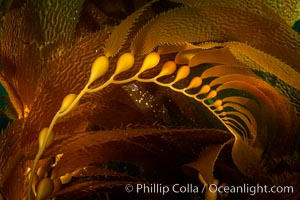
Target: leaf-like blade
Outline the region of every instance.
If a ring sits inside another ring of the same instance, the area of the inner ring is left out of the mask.
[[[41,33],[43,41],[45,41],[45,47],[48,45],[55,45],[56,47],[60,45],[65,45],[73,40],[76,27],[84,1],[83,0],[79,0],[59,1],[54,3],[46,1],[39,1],[29,0],[27,5],[30,5],[36,21],[38,24],[39,29]],[[47,49],[49,50],[49,46]]]
[[[109,161],[117,161],[128,162],[143,168],[145,177],[147,173],[153,174],[153,169],[160,166],[166,169],[160,168],[159,173],[170,169],[169,167],[189,162],[196,158],[200,150],[198,145],[221,144],[232,137],[228,132],[210,129],[164,129],[160,130],[147,128],[149,129],[116,130],[96,132],[86,132],[78,133],[71,137],[67,136],[59,137],[54,142],[52,147],[45,152],[45,157],[49,157],[56,155],[58,151],[64,154],[57,166],[57,174],[60,175],[71,172],[81,167],[87,166],[92,163],[99,163]],[[164,159],[169,163],[161,163]]]
[[[300,47],[300,36],[283,21],[271,19],[265,17],[245,10],[236,9],[236,8],[221,7],[213,5],[197,6],[197,8],[200,13],[211,20],[222,31],[233,37],[232,41],[238,41],[249,44],[253,47],[276,57],[294,68],[299,72],[299,66],[300,60],[298,54]],[[253,37],[254,34],[257,37]]]
[[[300,74],[295,70],[289,66],[278,59],[270,55],[256,49],[245,44],[241,43],[235,43],[237,42],[233,43],[225,44],[229,46],[232,53],[240,62],[253,69],[261,70],[263,71],[267,71],[275,75],[282,80],[293,87],[299,90],[300,90],[300,85],[299,81],[300,79]]]
[[[218,77],[228,75],[239,74],[245,76],[254,76],[254,74],[245,68],[244,67],[227,65],[217,65],[215,66],[214,66],[205,70],[201,75],[201,78],[206,79],[204,78],[214,77]],[[213,83],[212,85],[214,85]]]
[[[215,180],[214,173],[214,167],[217,159],[220,153],[224,147],[228,144],[232,142],[232,140],[228,140],[226,143],[218,145],[213,145],[208,147],[201,152],[200,155],[197,160],[191,163],[184,165],[184,168],[191,168],[197,171],[202,179],[202,183],[206,185],[209,185],[214,183],[214,178]]]
[[[166,44],[184,44],[187,42],[198,42],[210,40],[214,40],[217,41],[226,38],[224,34],[219,30],[217,26],[208,19],[203,16],[198,11],[193,8],[185,7],[180,7],[163,13],[154,18],[149,22],[138,32],[131,45],[131,49],[135,54],[142,55],[147,54],[159,45]],[[207,30],[210,30],[210,33],[204,34]],[[200,27],[199,24],[203,24]]]
[[[181,52],[176,55],[175,62],[179,64],[184,64],[188,63],[190,67],[191,67],[205,63],[216,64],[237,65],[241,64],[240,63],[231,53],[229,49],[226,47],[224,48],[208,50],[196,49],[184,51]]]
[[[210,82],[210,86],[220,85],[220,84],[227,83],[231,81],[251,82],[253,82],[257,81],[257,84],[265,84],[259,78],[254,76],[253,74],[246,73],[244,74],[231,74],[222,76],[217,78]],[[225,87],[221,85],[218,89],[219,91],[221,87],[225,89]],[[247,80],[249,81],[244,81]],[[226,69],[225,67],[224,69]]]
[[[128,35],[130,32],[135,23],[138,19],[148,7],[152,4],[158,0],[155,0],[150,2],[129,16],[118,25],[113,31],[107,40],[105,45],[104,52],[106,56],[111,57],[115,55],[119,52],[126,40]]]
[[[252,113],[248,110],[237,104],[232,104],[226,103],[228,104],[224,104],[225,109],[228,106],[235,108],[238,112],[233,112],[231,111],[227,112],[227,116],[230,115],[234,115],[238,117],[246,124],[246,128],[250,131],[250,133],[254,138],[255,140],[255,135],[253,134],[256,134],[257,128],[256,122],[255,118],[254,118]],[[247,130],[244,135],[246,136],[244,137],[249,137]]]
[[[291,26],[298,20],[300,19],[300,2],[296,0],[288,0],[290,1],[282,0],[275,0],[277,1],[269,0],[263,0],[264,3],[271,8],[279,15]]]

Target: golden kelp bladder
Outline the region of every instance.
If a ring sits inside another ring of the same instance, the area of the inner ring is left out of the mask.
[[[284,4],[279,0],[272,4],[268,1],[195,0],[153,1],[144,5],[130,4],[135,10],[117,26],[112,26],[110,21],[102,21],[99,15],[114,18],[108,7],[102,11],[100,5],[106,2],[83,1],[57,2],[48,3],[32,0],[25,3],[14,2],[5,17],[1,39],[2,72],[0,80],[7,91],[19,117],[1,136],[0,159],[0,185],[2,196],[11,199],[29,198],[46,199],[50,197],[63,198],[74,198],[75,193],[81,194],[87,188],[101,191],[105,188],[115,188],[131,183],[138,183],[145,180],[174,184],[182,166],[195,170],[203,184],[222,182],[238,183],[225,175],[219,177],[214,172],[220,160],[228,164],[226,169],[219,168],[219,174],[231,168],[242,179],[250,182],[272,185],[294,185],[294,194],[285,194],[281,197],[297,199],[299,176],[297,169],[299,165],[299,144],[300,36],[290,28],[298,15],[298,2]],[[290,16],[282,15],[284,9],[290,8],[296,13]],[[94,21],[92,26],[84,17],[87,12]],[[215,199],[218,195],[207,192],[206,199]],[[112,167],[111,162],[129,170],[122,170]],[[233,163],[219,155],[231,155]],[[12,23],[17,18],[23,19],[18,23]],[[139,89],[138,84],[143,84],[144,91]],[[129,84],[125,91],[123,84]]]

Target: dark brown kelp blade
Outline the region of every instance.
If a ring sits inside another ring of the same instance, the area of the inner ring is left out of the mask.
[[[203,129],[150,129],[115,130],[85,133],[78,133],[71,138],[64,136],[58,139],[54,142],[53,147],[48,150],[45,154],[45,156],[55,156],[58,148],[59,150],[66,155],[72,155],[82,157],[79,160],[69,156],[64,156],[58,166],[62,171],[63,174],[69,170],[76,169],[76,165],[84,165],[84,163],[95,162],[99,159],[98,162],[115,159],[117,160],[142,162],[152,163],[146,159],[140,160],[134,158],[139,158],[139,154],[143,152],[147,154],[156,154],[156,151],[178,151],[172,148],[177,146],[179,151],[184,154],[185,152],[190,150],[184,147],[190,143],[190,145],[196,147],[201,143],[206,144],[205,140],[211,140],[212,143],[218,143],[230,139],[230,135],[226,132],[217,130]],[[90,148],[102,152],[100,155],[80,151],[83,145],[86,149]],[[117,148],[109,153],[110,149],[104,150],[104,146],[116,145],[119,144],[120,148]],[[135,152],[136,156],[132,154],[120,155],[126,149]],[[82,156],[86,153],[91,154],[90,157]],[[135,149],[136,148],[141,149],[138,151],[130,150],[131,148]],[[215,135],[214,139],[209,139],[211,135]],[[75,165],[69,165],[68,162],[74,162]],[[185,157],[179,159],[188,159],[189,156]],[[125,148],[121,151],[121,145]],[[198,141],[191,142],[195,139]],[[113,151],[119,152],[115,154]],[[74,154],[74,152],[78,152],[78,154]],[[112,155],[112,159],[108,157]],[[192,153],[191,157],[194,157]],[[161,145],[166,144],[168,145]]]
[[[215,178],[214,173],[214,169],[216,162],[217,159],[224,146],[233,141],[234,140],[228,140],[226,143],[218,145],[212,145],[204,149],[200,154],[200,155],[197,160],[191,163],[184,165],[184,167],[188,167],[192,168],[198,172],[200,181],[205,185],[209,185],[214,183]]]
[[[107,40],[105,45],[104,52],[106,56],[111,57],[115,56],[120,50],[123,46],[128,36],[134,27],[135,23],[136,22],[137,22],[140,16],[144,14],[142,13],[155,2],[158,0],[155,0],[150,2],[129,16],[124,20],[117,26],[115,28],[112,33]]]
[[[172,183],[180,173],[180,166],[196,159],[202,148],[210,144],[222,144],[231,138],[230,134],[223,131],[208,129],[151,129],[134,129],[130,130],[117,130],[94,132],[79,133],[71,137],[58,137],[54,144],[45,154],[46,157],[57,155],[57,150],[63,154],[61,159],[56,166],[56,170],[57,176],[63,175],[89,166],[99,167],[99,170],[110,163],[118,163],[123,167],[129,164],[135,166],[136,170],[133,174],[136,174],[131,181],[146,180],[152,182],[167,182]],[[112,188],[118,186],[118,182],[114,183],[108,181],[106,186],[104,182],[102,186]],[[104,176],[105,174],[98,173],[99,176]],[[118,180],[123,180],[120,176]],[[202,146],[200,150],[198,146]],[[130,173],[128,170],[126,173]]]
[[[76,1],[60,2],[58,6],[53,5],[41,1],[29,1],[23,5],[19,5],[18,9],[12,9],[5,17],[3,25],[3,31],[1,35],[1,48],[2,68],[1,70],[5,75],[4,79],[15,89],[6,88],[12,97],[22,102],[24,109],[30,109],[33,102],[35,93],[43,68],[46,68],[48,62],[58,55],[58,49],[70,44],[74,38],[73,36],[83,1]],[[24,115],[23,111],[17,110],[20,116]],[[17,108],[21,106],[17,102],[13,102]],[[13,23],[17,20],[20,23]]]
[[[224,161],[223,166],[228,167],[234,161],[239,179],[273,185],[293,185],[299,193],[299,101],[299,62],[300,38],[288,25],[295,20],[295,1],[290,1],[279,8],[277,3],[271,5],[270,1],[222,0],[177,0],[170,6],[163,7],[164,12],[152,10],[150,15],[143,13],[144,7],[135,12],[109,35],[116,20],[112,13],[94,29],[79,30],[81,37],[76,34],[79,16],[84,18],[86,13],[80,11],[84,1],[52,2],[26,1],[14,1],[13,8],[6,13],[1,40],[1,68],[0,81],[6,89],[18,114],[18,118],[0,137],[0,191],[3,196],[13,200],[25,195],[28,184],[28,172],[37,151],[39,132],[50,124],[64,97],[71,93],[78,94],[86,84],[93,61],[108,52],[109,57],[109,68],[106,75],[100,78],[93,86],[100,85],[112,75],[118,57],[126,51],[135,53],[136,65],[130,73],[123,73],[117,80],[126,79],[139,67],[144,55],[157,48],[164,53],[158,66],[146,76],[153,77],[160,69],[165,60],[171,59],[190,66],[178,66],[172,75],[151,81],[168,88],[142,87],[135,92],[127,90],[133,83],[122,86],[109,86],[101,91],[83,96],[72,111],[58,120],[54,127],[55,141],[45,152],[39,162],[40,169],[46,169],[46,162],[62,156],[41,178],[54,174],[58,178],[72,172],[73,180],[51,195],[61,198],[73,198],[78,193],[82,194],[89,188],[95,191],[124,195],[124,183],[157,182],[172,184],[186,180],[180,172],[181,166],[195,161],[200,157],[200,171],[208,182],[213,182],[213,176],[218,177],[218,163],[224,150],[229,155],[232,151],[232,159]],[[144,105],[138,104],[142,97],[149,104],[148,94],[153,97],[156,108],[162,108],[162,117]],[[96,9],[86,9],[90,17],[97,16],[97,5],[105,2],[88,1]],[[186,88],[193,77],[203,82],[190,90]],[[134,1],[126,1],[132,11],[141,5]],[[286,9],[292,10],[292,16],[279,14]],[[167,84],[176,76],[183,79],[179,82]],[[232,137],[236,138],[234,144],[224,146]],[[186,76],[181,73],[183,68],[191,73]],[[276,10],[271,11],[263,2]],[[192,98],[193,91],[200,93]],[[207,165],[202,161],[210,158]],[[79,23],[88,23],[87,19]],[[202,127],[214,127],[209,130]],[[227,180],[233,180],[227,175]],[[153,1],[144,5],[149,6]]]

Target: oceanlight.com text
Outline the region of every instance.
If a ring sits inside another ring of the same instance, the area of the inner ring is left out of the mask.
[[[280,193],[286,193],[286,194],[295,192],[293,186],[270,186],[257,184],[255,185],[246,184],[240,185],[225,185],[219,186],[215,184],[205,185],[201,186],[192,184],[180,184],[166,185],[159,183],[153,183],[149,184],[127,184],[125,187],[125,191],[129,193],[134,192],[138,194],[158,194],[165,195],[169,193],[181,194],[185,193],[194,194],[203,194],[207,191],[212,193],[227,194],[244,194],[255,195],[261,193],[271,194]]]
[[[258,184],[254,185],[245,184],[237,186],[227,186],[229,185],[224,186],[220,186],[213,184],[212,184],[208,186],[208,190],[211,192],[217,192],[221,194],[227,193],[236,194],[248,194],[253,195],[261,193],[268,193],[272,194],[279,193],[292,193],[295,191],[294,190],[293,186],[272,186],[262,185]]]

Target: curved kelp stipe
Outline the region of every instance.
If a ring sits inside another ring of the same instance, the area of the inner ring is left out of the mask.
[[[189,175],[200,188],[201,184],[234,185],[246,182],[267,185],[290,185],[294,187],[294,194],[266,194],[276,199],[298,199],[300,191],[299,185],[300,103],[299,65],[300,37],[290,26],[300,16],[297,1],[239,0],[193,0],[121,1],[113,6],[111,2],[95,1],[29,1],[13,1],[7,9],[0,6],[0,15],[6,15],[0,21],[2,29],[0,51],[1,56],[0,79],[16,112],[13,121],[0,136],[0,198],[13,199],[88,199],[94,195],[112,199],[129,198],[143,198],[132,193],[123,197],[125,184],[148,183],[162,183],[166,185],[186,182]],[[167,199],[204,198],[199,192],[195,197],[189,194],[166,194]],[[226,197],[206,190],[205,198],[209,200]],[[229,195],[230,199],[248,198],[247,194]],[[182,174],[182,165],[184,170],[192,168],[193,174]],[[256,199],[267,199],[264,194],[257,194]]]
[[[194,99],[205,106],[216,118],[220,120],[223,124],[235,137],[232,154],[234,162],[243,173],[248,176],[253,176],[257,173],[262,171],[260,164],[261,160],[267,159],[272,159],[281,152],[275,141],[270,140],[271,137],[281,137],[283,129],[290,132],[284,143],[289,145],[293,142],[296,132],[290,129],[298,124],[295,122],[296,112],[292,112],[292,106],[287,98],[257,77],[246,68],[217,65],[215,75],[214,72],[214,66],[203,71],[203,73],[189,80],[190,68],[188,65],[178,67],[174,61],[167,61],[163,63],[159,73],[155,76],[151,78],[142,78],[144,73],[159,66],[160,60],[160,56],[157,52],[152,52],[145,57],[142,65],[137,73],[130,77],[122,80],[116,79],[116,76],[129,70],[135,65],[135,59],[133,54],[129,53],[122,54],[116,63],[115,70],[108,80],[94,86],[90,86],[98,79],[105,75],[109,67],[109,59],[105,56],[101,56],[94,61],[88,82],[78,95],[70,94],[65,97],[59,110],[52,120],[49,127],[42,130],[39,141],[39,151],[36,156],[32,170],[34,173],[38,161],[48,145],[53,139],[52,130],[57,120],[70,112],[84,95],[84,94],[97,92],[112,84],[123,84],[134,81],[147,82],[152,82],[164,87],[167,87],[175,91]],[[186,86],[180,88],[176,86],[180,81],[188,79]],[[28,190],[30,195],[33,181],[33,175],[31,175]],[[162,80],[167,76],[173,76],[172,80],[168,82]],[[243,153],[250,152],[249,159],[245,160]],[[281,105],[280,110],[283,115],[277,116],[278,106],[275,105]],[[211,77],[213,81],[208,82]],[[196,89],[196,91],[191,91],[191,89]],[[241,153],[240,149],[245,149]],[[276,98],[276,102],[272,101]],[[222,72],[222,69],[227,71]]]

